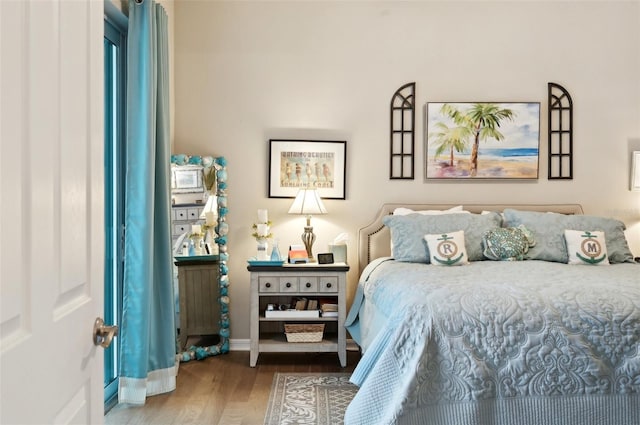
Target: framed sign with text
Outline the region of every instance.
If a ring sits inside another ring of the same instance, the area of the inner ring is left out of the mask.
[[[345,199],[346,167],[346,141],[292,140],[270,139],[269,169],[269,198],[294,198],[300,188],[315,187],[323,199]]]

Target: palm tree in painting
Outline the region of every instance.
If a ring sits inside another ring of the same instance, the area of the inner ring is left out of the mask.
[[[435,126],[437,130],[429,134],[429,138],[434,137],[434,145],[438,147],[435,152],[434,159],[448,150],[450,154],[449,166],[454,166],[454,150],[457,152],[463,152],[467,144],[468,139],[473,136],[473,134],[468,127],[461,126],[457,127],[448,127],[446,123],[442,122],[437,122]]]
[[[479,141],[491,138],[500,141],[504,139],[504,135],[497,129],[500,127],[501,121],[505,119],[512,120],[515,114],[511,109],[501,108],[496,104],[486,103],[477,103],[466,113],[473,124],[473,130],[475,134],[474,143],[472,148],[470,164],[470,175],[473,177],[477,175]]]
[[[444,113],[451,117],[456,124],[467,127],[474,134],[474,141],[472,148],[470,162],[470,176],[474,178],[477,174],[478,162],[478,154],[479,144],[481,140],[486,140],[490,138],[500,141],[504,139],[504,135],[498,130],[502,121],[506,119],[511,120],[515,117],[515,113],[511,110],[506,108],[500,108],[498,104],[490,103],[476,103],[468,110],[464,112],[459,111],[453,106],[446,104],[441,109]]]

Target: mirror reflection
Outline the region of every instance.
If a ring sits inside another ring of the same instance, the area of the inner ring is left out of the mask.
[[[222,157],[177,154],[171,156],[171,207],[174,266],[174,289],[176,301],[176,322],[178,330],[178,351],[181,362],[229,352],[228,274],[227,262],[228,256],[226,247],[228,228],[226,221],[227,209],[226,160]]]

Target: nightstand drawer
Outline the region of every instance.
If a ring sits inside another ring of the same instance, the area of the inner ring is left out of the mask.
[[[279,281],[280,292],[298,292],[298,277],[281,277],[280,276]]]
[[[190,232],[191,226],[190,224],[174,224],[173,229],[173,234],[176,235],[180,235],[187,232]]]
[[[338,277],[336,276],[333,276],[329,277],[321,277],[320,280],[319,288],[319,292],[338,292]]]
[[[259,278],[259,292],[271,292],[275,293],[280,290],[279,283],[279,278],[275,277],[263,277],[265,276]]]
[[[187,210],[187,214],[188,220],[198,220],[200,217],[201,209],[197,208],[190,208]]]
[[[314,276],[309,277],[305,276],[299,277],[299,292],[318,292],[318,277]]]
[[[177,208],[173,210],[174,212],[174,219],[177,220],[183,221],[188,219],[187,209],[185,208]]]

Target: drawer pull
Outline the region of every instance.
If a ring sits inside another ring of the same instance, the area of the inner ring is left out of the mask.
[[[309,282],[307,282],[305,286],[307,287],[305,288],[310,288],[311,287],[311,283]]]
[[[329,282],[326,283],[326,288],[331,288],[332,286],[333,285]]]
[[[287,288],[291,288],[291,286],[292,286],[290,282],[287,282],[286,285]]]
[[[269,282],[265,283],[265,287],[268,288],[272,287],[271,286],[271,284],[272,283]]]

